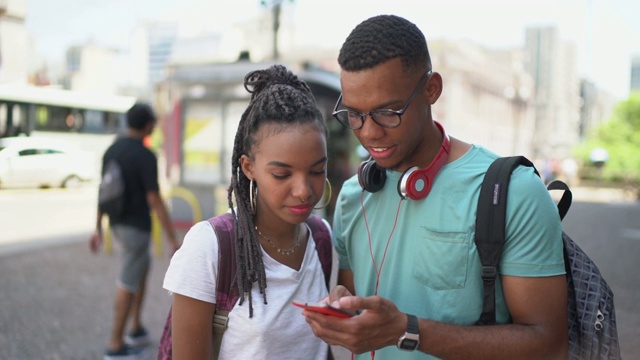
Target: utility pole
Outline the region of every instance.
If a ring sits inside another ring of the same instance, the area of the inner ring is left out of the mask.
[[[283,0],[261,0],[261,5],[271,9],[272,13],[272,17],[273,45],[273,59],[277,61],[279,58],[278,35],[280,24],[281,7],[282,7]],[[294,0],[289,0],[292,2]]]

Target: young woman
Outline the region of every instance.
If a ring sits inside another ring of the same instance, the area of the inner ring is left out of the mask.
[[[328,295],[325,280],[310,228],[305,222],[324,195],[326,181],[328,128],[307,85],[283,66],[275,65],[267,69],[251,72],[245,78],[244,87],[252,94],[250,102],[242,116],[236,133],[232,158],[232,174],[228,196],[234,227],[237,275],[234,280],[241,296],[229,314],[229,323],[222,340],[218,359],[328,359],[329,346],[314,335],[298,308],[291,305],[293,300],[314,301]],[[212,319],[216,306],[216,286],[218,266],[218,245],[215,232],[207,220],[193,226],[187,234],[181,247],[172,259],[164,280],[164,288],[173,293],[172,319],[173,359],[211,359]]]

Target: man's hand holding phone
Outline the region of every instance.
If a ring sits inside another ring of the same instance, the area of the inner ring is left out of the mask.
[[[314,303],[298,301],[293,301],[292,304],[305,310],[342,318],[348,318],[358,314],[357,313],[335,308],[325,303]]]

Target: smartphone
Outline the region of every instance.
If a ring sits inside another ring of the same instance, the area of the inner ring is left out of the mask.
[[[335,308],[327,304],[323,303],[313,303],[297,301],[293,301],[292,304],[295,306],[311,311],[321,313],[327,315],[336,316],[342,318],[348,318],[356,315],[356,313],[345,310]]]

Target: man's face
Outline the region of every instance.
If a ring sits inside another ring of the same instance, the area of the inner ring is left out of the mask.
[[[392,59],[373,68],[355,72],[342,71],[341,75],[342,97],[342,107],[363,113],[367,113],[374,110],[383,109],[401,110],[406,104],[415,88],[416,94],[405,111],[401,116],[401,124],[395,128],[385,128],[375,123],[370,116],[366,117],[362,128],[354,130],[354,134],[371,155],[379,166],[401,172],[412,166],[426,167],[431,160],[426,158],[428,153],[424,139],[430,117],[427,86],[430,78],[419,84],[421,77],[427,69],[421,69],[411,72],[405,72],[400,59]]]

